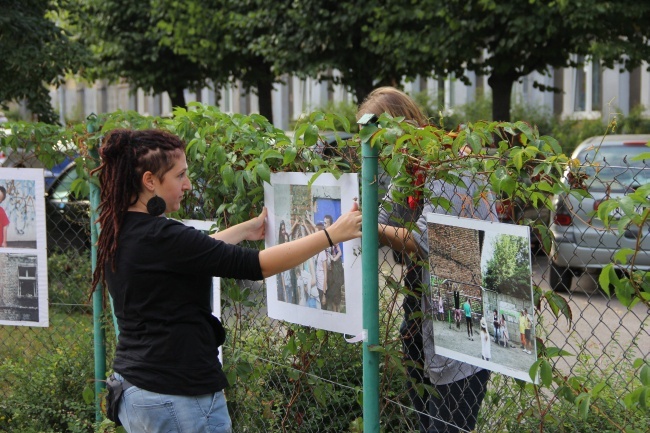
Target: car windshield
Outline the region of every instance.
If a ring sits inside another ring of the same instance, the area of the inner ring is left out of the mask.
[[[617,191],[627,191],[630,187],[635,188],[650,182],[650,165],[649,160],[633,160],[638,156],[650,152],[650,148],[643,146],[622,146],[604,146],[589,148],[580,153],[578,157],[585,165],[584,171],[589,177],[587,184],[590,189]]]
[[[53,201],[67,202],[71,193],[71,188],[72,184],[78,177],[76,170],[72,169],[64,173],[58,183],[51,192],[51,196]]]

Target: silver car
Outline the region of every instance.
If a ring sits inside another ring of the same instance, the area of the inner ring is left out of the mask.
[[[645,224],[640,233],[638,227],[629,225],[622,233],[618,231],[616,221],[621,216],[617,208],[608,213],[612,220],[610,227],[606,228],[600,219],[595,218],[598,207],[604,200],[617,198],[633,192],[640,186],[650,182],[650,160],[632,160],[636,156],[650,152],[648,145],[650,135],[612,135],[603,137],[593,137],[586,140],[577,147],[571,157],[580,161],[583,167],[579,172],[585,174],[578,179],[566,173],[563,182],[572,183],[574,188],[583,188],[587,194],[585,198],[578,198],[573,195],[559,195],[554,198],[554,210],[551,215],[550,229],[555,239],[551,253],[550,285],[555,290],[570,290],[573,276],[578,276],[584,272],[596,272],[614,261],[613,256],[619,249],[628,248],[636,250],[638,240],[640,248],[634,263],[635,269],[650,270],[650,237],[648,233],[649,226]]]

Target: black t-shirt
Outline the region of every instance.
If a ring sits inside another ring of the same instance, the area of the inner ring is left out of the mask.
[[[227,387],[227,382],[218,359],[218,348],[223,342],[225,335],[222,325],[211,313],[211,280],[212,276],[254,280],[262,280],[258,250],[244,248],[218,241],[201,232],[176,221],[143,213],[129,212],[125,216],[119,237],[115,273],[109,263],[106,270],[106,278],[120,332],[113,368],[136,386],[149,391],[174,395],[201,395],[215,392]]]

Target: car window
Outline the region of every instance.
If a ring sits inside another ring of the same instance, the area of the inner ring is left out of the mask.
[[[68,202],[71,186],[74,180],[78,178],[77,170],[72,169],[63,173],[61,177],[56,185],[52,191],[51,195],[51,199],[57,201],[64,202]]]
[[[590,189],[603,190],[608,188],[612,191],[624,191],[631,187],[637,187],[650,182],[650,166],[647,160],[632,160],[636,156],[650,152],[649,148],[645,146],[603,146],[586,149],[577,156],[585,164],[585,172],[589,177],[587,184]]]

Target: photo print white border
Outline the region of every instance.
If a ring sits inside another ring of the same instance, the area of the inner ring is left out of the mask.
[[[221,294],[220,277],[212,277],[212,292],[211,296],[212,300],[212,315],[221,320]],[[189,226],[206,233],[207,234],[212,234],[218,231],[218,228],[215,221],[205,220],[185,219],[180,221],[187,226]],[[223,347],[219,352],[219,359],[223,366]]]
[[[265,204],[268,210],[268,217],[265,244],[267,248],[278,243],[280,225],[283,221],[288,232],[292,229],[292,220],[296,221],[304,215],[305,226],[308,220],[314,224],[314,218],[321,218],[323,213],[329,212],[338,205],[338,215],[331,215],[336,219],[340,214],[349,211],[359,196],[358,174],[342,174],[338,180],[331,174],[320,174],[311,185],[308,184],[314,173],[273,173],[271,177],[271,184],[265,183],[264,188]],[[300,289],[293,291],[295,299],[290,302],[278,298],[278,279],[286,276],[274,276],[266,279],[268,310],[269,317],[316,328],[351,335],[359,335],[362,330],[362,307],[360,238],[338,244],[342,249],[344,282],[342,306],[339,312],[309,307],[300,296]],[[322,207],[328,206],[328,210],[312,208],[314,199]],[[308,196],[295,197],[291,192],[292,188],[296,191],[300,191]],[[296,206],[299,200],[302,206]],[[302,186],[306,188],[294,188]],[[286,279],[290,278],[288,273]]]
[[[486,221],[434,213],[428,213],[427,220],[430,234],[433,224],[448,226],[453,234],[453,228],[469,229],[476,232],[476,255],[480,255],[480,263],[463,249],[460,233],[450,237],[449,250],[445,251],[444,239],[429,240],[429,259],[431,270],[430,293],[430,305],[434,305],[433,312],[437,314],[438,308],[434,303],[439,293],[443,293],[444,306],[443,321],[432,319],[435,350],[436,354],[461,361],[522,380],[537,383],[529,375],[530,368],[537,359],[534,331],[535,326],[530,247],[530,227]],[[489,291],[484,286],[487,264],[494,255],[494,242],[514,236],[514,242],[518,247],[522,265],[525,270],[525,281],[516,287],[522,286],[515,295],[503,295],[496,291]],[[476,301],[483,311],[477,311],[473,302],[472,312],[485,314],[491,351],[491,357],[489,361],[482,358],[479,320],[473,320],[473,340],[468,339],[464,314],[461,309],[466,297],[460,294],[460,328],[458,329],[453,314],[455,307],[453,299],[454,283],[458,288],[474,286],[480,289],[480,301]],[[532,346],[530,355],[520,348],[519,318],[522,308],[526,308],[532,321]],[[493,312],[495,304],[499,317],[504,313],[506,317],[510,346],[506,348],[495,343],[493,332]],[[469,278],[451,271],[452,264],[446,269],[440,258],[441,248],[453,262],[456,250],[459,263],[465,261],[468,269],[474,274],[474,279],[478,279],[476,273],[480,273],[480,281],[455,281]],[[483,232],[482,249],[478,246],[480,232]],[[445,289],[441,292],[434,285],[436,281]],[[434,250],[433,243],[438,250],[438,255]]]
[[[0,168],[0,184],[7,189],[7,198],[0,204],[9,218],[7,239],[9,245],[5,248],[0,247],[0,310],[0,325],[45,327],[49,325],[47,266],[47,247],[44,192],[44,173],[42,169],[22,168]]]

